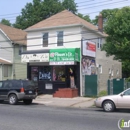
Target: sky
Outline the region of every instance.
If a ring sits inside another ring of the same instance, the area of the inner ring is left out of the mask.
[[[77,4],[78,13],[82,13],[84,15],[89,15],[91,19],[94,19],[96,15],[97,15],[104,9],[123,8],[122,7],[126,6],[130,6],[130,0],[75,0],[75,4],[76,2]],[[21,14],[20,13],[22,9],[23,8],[24,8],[26,4],[31,2],[34,0],[1,0],[0,3],[0,21],[4,18],[8,20],[12,23],[14,23],[17,16]]]

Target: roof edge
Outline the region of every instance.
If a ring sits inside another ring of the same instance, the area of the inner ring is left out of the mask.
[[[97,30],[95,30],[90,27],[85,25],[86,24],[80,23],[79,24],[75,24],[65,25],[58,26],[48,27],[41,28],[29,29],[27,29],[23,30],[27,32],[38,31],[50,29],[60,28],[71,27],[80,26],[84,26],[84,27],[97,33],[102,36],[106,36],[108,35],[99,31],[98,32],[98,27]]]
[[[70,24],[68,25],[63,25],[59,26],[45,27],[41,28],[29,29],[27,29],[23,30],[27,32],[36,31],[40,31],[44,29],[44,30],[51,29],[60,28],[65,27],[63,28],[67,27],[71,27],[80,26],[83,24]]]
[[[102,36],[103,36],[107,37],[107,34],[99,31],[97,27],[97,30],[91,28],[83,24],[82,24],[85,28],[90,29],[92,31],[93,31],[98,34]]]
[[[0,57],[0,60],[3,60],[4,62],[6,62],[5,64],[12,64],[12,62],[8,60],[7,60]],[[2,64],[1,62],[0,64]],[[4,64],[4,63],[3,64]]]
[[[6,38],[12,42],[12,41],[4,31],[0,28],[0,31],[4,34]]]

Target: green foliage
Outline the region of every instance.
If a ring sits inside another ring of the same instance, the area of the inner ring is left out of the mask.
[[[107,56],[114,55],[114,59],[118,59],[118,60],[122,61],[123,69],[123,73],[124,71],[126,76],[130,76],[130,47],[129,49],[130,43],[130,7],[125,7],[121,9],[119,9],[116,11],[110,16],[108,18],[106,22],[105,29],[105,31],[108,35],[107,39],[106,37],[106,42],[103,46],[102,50],[105,50],[107,52]]]
[[[102,14],[103,18],[104,25],[106,24],[107,18],[108,20],[110,16],[111,17],[113,14],[114,13],[118,11],[120,9],[116,8],[114,9],[106,9],[101,11],[100,14]],[[98,16],[95,16],[95,19],[92,20],[92,22],[94,25],[98,25]]]
[[[130,36],[129,38],[130,34],[130,7],[126,7],[124,8],[120,10],[119,10],[115,13],[109,18],[105,27],[105,29],[106,33],[110,36],[107,37],[107,41],[103,48],[105,51],[106,49],[107,55],[115,55],[115,58],[118,59],[125,60],[129,59],[130,50],[128,46],[130,45]]]
[[[63,10],[64,9],[61,4],[62,3],[57,0],[43,0],[45,1],[39,0],[33,0],[33,2],[31,3],[27,3],[25,7],[25,8],[22,9],[21,14],[22,15],[17,16],[15,24],[13,24],[14,27],[22,29],[26,29],[26,28],[35,24],[47,18],[48,17],[49,17]]]
[[[75,2],[75,0],[64,0],[62,4],[63,7],[68,10],[75,14],[76,14],[77,10],[76,8],[77,6]]]
[[[26,29],[26,28],[35,24],[55,14],[65,9],[66,9],[74,13],[78,12],[77,11],[76,6],[76,2],[75,4],[74,0],[64,0],[62,3],[58,0],[33,0],[33,2],[31,3],[27,3],[25,7],[25,8],[22,9],[21,14],[22,15],[17,16],[15,24],[12,25],[16,28],[22,29]]]
[[[76,15],[83,19],[91,23],[92,23],[91,19],[90,19],[89,15],[82,16],[84,15],[80,13],[79,13]]]
[[[128,59],[129,60],[122,61],[122,69],[123,77],[126,77],[124,78],[129,77],[130,77],[130,60]]]
[[[3,19],[0,21],[0,23],[5,25],[10,26],[12,25],[9,20]]]
[[[127,79],[126,77],[126,82],[130,82],[130,77],[128,77]]]
[[[104,96],[108,95],[106,90],[102,90],[104,91],[99,92],[98,97]]]

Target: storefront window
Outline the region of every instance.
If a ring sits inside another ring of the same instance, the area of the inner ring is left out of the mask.
[[[50,80],[51,82],[51,67],[49,66],[41,66],[43,67],[39,67],[39,80]]]
[[[31,67],[31,80],[36,81],[38,81],[38,67]]]
[[[65,82],[65,66],[53,66],[53,81],[61,81]]]

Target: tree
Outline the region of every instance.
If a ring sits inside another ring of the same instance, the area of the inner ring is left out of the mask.
[[[2,19],[0,23],[5,25],[10,26],[12,25],[9,20],[3,19]]]
[[[14,25],[13,26],[20,29],[26,29],[26,28],[35,24],[42,20],[46,19],[47,17],[51,17],[50,16],[55,14],[63,10],[64,8],[62,6],[61,2],[60,2],[57,0],[43,0],[45,1],[39,0],[33,0],[33,3],[27,3],[25,7],[25,8],[22,9],[21,14],[22,15],[19,15],[16,19],[16,21]]]
[[[106,22],[105,28],[105,32],[109,35],[108,36],[106,39],[106,43],[104,44],[102,49],[106,51],[107,52],[107,56],[114,55],[114,58],[117,59],[118,59],[123,62],[123,67],[128,68],[130,68],[129,66],[130,64],[130,47],[129,49],[130,43],[130,7],[125,7],[121,9],[119,9],[116,11],[110,16],[108,18]],[[128,71],[130,77],[130,70],[129,72]]]
[[[65,0],[62,2],[62,6],[66,9],[70,11],[75,14],[77,13],[77,8],[76,10],[77,4],[76,6],[75,0]]]
[[[106,9],[101,11],[100,14],[102,14],[104,23],[104,26],[106,22],[109,17],[112,17],[110,16],[114,14],[113,13],[118,11],[120,9],[116,8],[114,9]],[[98,25],[98,16],[95,16],[95,19],[92,20],[92,22],[94,25]]]
[[[89,15],[82,16],[84,15],[80,13],[76,14],[81,18],[91,23],[92,23],[91,19],[90,19]]]

